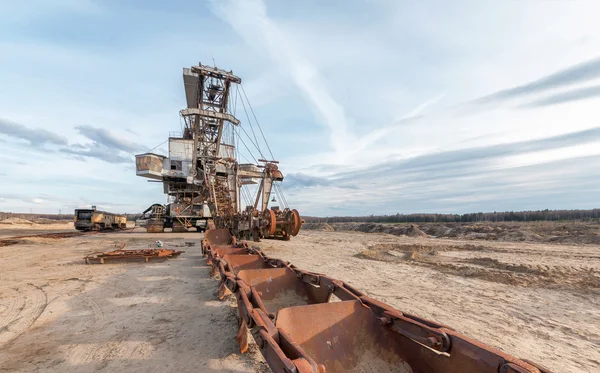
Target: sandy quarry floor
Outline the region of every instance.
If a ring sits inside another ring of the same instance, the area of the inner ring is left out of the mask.
[[[12,224],[0,222],[0,238],[5,237],[41,234],[57,232],[75,232],[74,223],[72,222],[57,224],[35,224],[31,223],[27,224],[18,224],[12,223]]]
[[[133,232],[88,235],[57,240],[36,238],[26,239],[25,243],[0,247],[0,372],[235,372],[269,371],[256,351],[243,356],[238,354],[235,338],[237,330],[236,314],[230,303],[217,301],[214,294],[218,283],[210,278],[201,256],[198,233],[154,235]],[[118,242],[127,242],[127,248],[144,248],[161,238],[168,247],[190,241],[198,243],[193,247],[177,248],[187,251],[178,258],[159,263],[137,263],[85,265],[82,259],[88,252],[111,249]],[[64,231],[64,227],[45,228],[45,232]]]
[[[13,372],[268,372],[255,346],[251,346],[251,353],[243,356],[237,353],[235,312],[230,303],[215,300],[216,282],[210,278],[201,256],[198,233],[152,235],[134,232],[97,234],[60,239],[28,238],[17,244],[0,248],[0,371]],[[600,246],[584,245],[580,246],[404,237],[373,233],[305,231],[291,241],[264,241],[259,244],[268,255],[288,260],[300,267],[342,279],[373,297],[407,312],[433,319],[510,353],[539,362],[558,372],[600,372]],[[131,248],[143,248],[161,238],[169,247],[191,241],[197,243],[178,258],[161,263],[142,263],[85,265],[81,258],[90,251],[106,250],[123,241]],[[68,230],[72,228],[44,226],[44,233]],[[4,227],[0,227],[0,236],[6,236]]]
[[[592,245],[576,246],[400,237],[384,234],[345,232],[305,231],[291,241],[263,241],[260,246],[267,255],[287,259],[299,267],[342,279],[372,297],[385,302],[400,310],[432,319],[514,355],[540,363],[557,372],[600,372],[600,247]]]

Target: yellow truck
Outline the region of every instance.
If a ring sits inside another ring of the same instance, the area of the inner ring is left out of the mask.
[[[98,231],[110,229],[116,230],[117,229],[126,229],[126,215],[122,215],[101,211],[97,211],[95,205],[90,209],[76,209],[74,213],[74,225],[77,230],[84,231],[89,231],[91,230]]]

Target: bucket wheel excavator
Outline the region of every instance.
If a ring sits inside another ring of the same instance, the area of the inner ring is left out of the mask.
[[[150,153],[136,155],[136,175],[162,182],[169,201],[164,207],[151,206],[150,214],[146,211],[146,229],[150,232],[163,232],[166,227],[175,231],[185,231],[193,228],[203,230],[211,226],[228,229],[231,234],[241,239],[277,238],[287,240],[299,233],[303,221],[298,211],[289,208],[281,187],[284,177],[279,168],[279,162],[275,160],[241,83],[241,79],[230,71],[221,70],[215,67],[200,64],[182,70],[187,106],[179,112],[184,122],[182,132],[169,135],[169,156]],[[243,126],[240,120],[234,116],[239,102],[246,113],[247,123]],[[266,145],[269,157],[265,157],[262,144]],[[240,164],[238,156],[242,157],[248,162]],[[237,149],[241,142],[245,151]],[[274,205],[278,198],[282,206]]]

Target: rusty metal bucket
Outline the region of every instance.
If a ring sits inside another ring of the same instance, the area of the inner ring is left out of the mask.
[[[241,270],[252,269],[260,269],[269,267],[265,260],[261,255],[230,254],[228,254],[223,256],[223,261],[227,264],[224,266],[236,276]]]
[[[503,353],[446,328],[433,328],[407,318],[400,312],[390,309],[379,316],[370,306],[369,302],[353,301],[337,302],[293,307],[281,309],[278,313],[276,323],[277,329],[301,348],[320,368],[328,373],[405,372],[415,372],[456,373],[473,372],[504,373],[545,372],[536,366]],[[372,305],[376,308],[382,304]]]
[[[247,254],[248,250],[247,248],[243,247],[233,247],[230,245],[212,245],[211,248],[213,253],[219,256],[220,257],[224,257],[225,255],[236,254]]]
[[[212,245],[230,245],[234,243],[234,238],[227,229],[210,229],[205,232],[204,240]]]
[[[386,329],[380,320],[366,307],[359,301],[345,301],[339,302],[287,308],[279,311],[276,324],[277,328],[283,330],[318,364],[324,366],[327,373],[355,373],[378,372],[384,373],[401,372],[424,372],[437,371],[432,369],[431,359],[435,359],[437,354],[401,335]]]
[[[328,302],[330,297],[331,293],[326,287],[315,286],[299,279],[295,271],[286,267],[281,268],[257,269],[247,269],[241,270],[237,273],[237,277],[256,290],[264,307],[263,312],[275,314],[279,310],[286,307]],[[253,306],[261,308],[259,302],[254,302]]]
[[[205,235],[202,241],[202,254],[207,257],[206,261],[208,265],[213,265],[213,261],[228,254],[241,254],[248,253],[249,250],[246,243],[242,243],[240,244],[236,243],[236,239],[231,235],[227,229],[212,229],[206,231]],[[217,269],[214,267],[213,271]]]

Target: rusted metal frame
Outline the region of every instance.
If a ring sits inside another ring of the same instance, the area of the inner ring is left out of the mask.
[[[391,330],[437,351],[442,352],[449,352],[451,347],[451,338],[441,329],[437,329],[421,323],[405,316],[399,311],[386,304],[365,296],[361,296],[360,300],[363,304],[370,308],[373,313],[377,315],[383,325],[387,327]]]
[[[327,287],[330,293],[335,295],[341,300],[358,300],[363,294],[342,281],[323,275],[305,271],[294,266],[288,266],[295,271],[298,279],[306,283],[314,285]],[[328,297],[327,301],[329,301]]]
[[[247,249],[249,250],[248,246],[244,243],[228,244],[219,244],[203,243],[207,250],[209,250],[213,252],[216,252],[218,248],[236,248]]]
[[[276,328],[271,319],[276,315],[268,314],[260,296],[254,287],[249,287],[243,280],[238,279],[236,283],[235,290],[241,323],[238,339],[241,351],[247,351],[247,342],[245,338],[242,334],[246,331],[245,327],[255,328],[253,335],[255,340],[261,349],[261,352],[271,368],[275,371],[317,373],[318,369],[316,362],[297,344],[282,330]],[[228,273],[226,282],[232,277]],[[230,290],[234,290],[233,286]]]
[[[445,325],[415,316],[407,313],[401,312],[404,317],[411,319],[418,323],[425,325],[431,328],[444,328],[450,330],[454,330],[454,329]],[[375,300],[367,296],[361,295],[361,298],[364,298],[363,303],[365,303],[373,309],[379,312],[382,312],[382,310],[388,310],[392,308],[389,305]]]
[[[247,244],[245,248],[248,250],[248,253],[253,254],[264,256],[266,256],[265,255],[260,249],[252,247],[248,247]]]
[[[249,286],[242,280],[237,280],[237,289],[236,296],[238,300],[238,307],[243,308],[239,314],[243,316],[243,320],[249,328],[255,325],[264,325],[267,319],[272,324],[271,320],[274,316],[273,314],[269,314],[260,297],[254,288]],[[264,315],[267,317],[259,319],[258,321],[254,319],[255,315],[254,310],[261,311],[260,315]]]
[[[241,297],[244,301],[244,306],[250,310],[254,309],[258,309],[260,310],[271,319],[275,319],[275,313],[269,312],[264,304],[260,295],[255,288],[250,286],[246,285],[244,281],[238,278],[238,291],[243,292],[243,296],[242,294]],[[240,286],[241,283],[244,286]]]
[[[250,328],[254,326],[255,322],[252,316],[254,308],[250,301],[248,295],[251,291],[249,287],[242,281],[238,280],[236,283],[236,292],[235,292],[238,303],[238,307],[240,311],[240,315],[243,322]]]
[[[214,254],[214,250],[211,244],[203,240],[202,243],[202,255],[206,257],[206,261],[208,265],[211,265],[213,260]]]
[[[225,259],[225,257],[221,258],[219,256],[218,260],[222,265],[222,271],[220,266],[220,272],[222,275],[222,272],[228,272],[234,275],[235,274],[234,269],[234,267],[230,264],[228,260]],[[242,254],[231,254],[234,255],[244,255]]]
[[[243,278],[239,278],[239,272],[236,277],[237,283],[237,290],[245,292],[245,297],[248,301],[250,305],[254,308],[260,309],[263,313],[268,315],[270,319],[275,319],[275,313],[270,312],[265,305],[262,300],[261,294],[258,292],[254,286],[247,285]],[[258,271],[266,270],[267,271],[271,268],[266,268]],[[286,268],[284,267],[278,267],[281,268]]]
[[[213,255],[218,255],[219,251],[219,249],[239,249],[246,250],[247,253],[252,254],[256,254],[260,252],[260,250],[253,248],[248,247],[247,243],[245,242],[240,242],[242,243],[226,244],[225,244],[210,246],[213,253]]]
[[[290,265],[290,268],[294,270],[298,279],[306,283],[312,284],[315,285],[319,285],[320,283],[320,279],[323,275],[311,272],[310,272],[300,269],[294,265]]]
[[[219,272],[219,287],[217,293],[218,299],[220,300],[224,299],[225,295],[230,294],[227,292],[234,293],[237,289],[235,276],[230,271],[226,270],[224,261],[217,258],[213,263],[210,272],[210,277],[214,277]]]
[[[225,261],[220,258],[215,261],[216,265],[217,263],[218,272],[220,276],[221,279],[225,278],[228,274],[232,274],[230,275],[234,277],[233,272],[229,267],[229,264]]]
[[[245,254],[252,255],[256,255],[254,250],[250,249],[246,247],[236,247],[233,246],[225,248],[221,247],[217,247],[211,248],[209,254],[212,260],[220,259],[226,255],[241,255]]]
[[[201,65],[197,66],[191,66],[191,70],[196,73],[202,75],[233,82],[236,83],[241,83],[241,79],[235,75],[230,71],[230,72],[213,67],[205,65]]]
[[[361,296],[365,296],[363,293],[353,288],[344,282],[340,280],[331,278],[327,276],[321,276],[321,282],[327,282],[331,281],[334,287],[333,294],[341,300],[343,301],[350,300],[359,300]]]
[[[206,262],[207,266],[213,266],[214,262],[213,264],[213,258],[211,254],[210,256],[210,251],[206,256]]]
[[[473,339],[466,336],[453,330],[443,330],[451,338],[452,347],[450,353],[450,358],[459,358],[458,354],[470,359],[476,357],[477,361],[484,362],[489,366],[498,366],[498,373],[553,373],[549,370],[542,370],[533,364],[505,353],[495,348]]]
[[[206,260],[207,266],[210,266],[210,277],[214,277],[218,272],[220,277],[222,280],[224,276],[227,271],[224,266],[225,264],[224,262],[221,258],[208,255]]]
[[[236,293],[240,287],[239,288],[238,280],[233,276],[234,275],[229,273],[225,273],[223,278],[222,276],[221,281],[224,285],[226,287],[233,293]]]
[[[317,369],[316,370],[310,362],[303,358],[297,358],[299,359],[295,359],[291,362],[295,365],[298,373],[309,373],[322,372]]]
[[[269,260],[274,259],[265,255],[261,250],[254,248],[248,248],[247,250],[248,255],[256,255],[261,257],[264,262],[266,262]]]
[[[180,115],[185,117],[188,116],[194,116],[207,117],[213,119],[221,120],[225,120],[234,124],[235,125],[239,125],[240,121],[232,115],[228,113],[226,113],[198,108],[187,108],[180,110]],[[218,140],[221,137],[217,137]]]
[[[319,371],[316,362],[296,343],[293,340],[283,329],[277,328],[279,335],[279,345],[281,349],[285,353],[286,357],[292,361],[298,369],[301,365],[303,370],[298,371],[305,372],[313,372],[317,373]]]
[[[277,372],[297,372],[296,367],[283,351],[279,345],[279,331],[272,322],[262,310],[254,308],[252,311],[251,317],[254,323],[254,327],[252,329],[252,335],[262,354],[272,371]]]
[[[95,264],[96,262],[102,264],[107,260],[120,260],[124,259],[128,260],[133,259],[143,259],[147,262],[156,259],[162,259],[164,260],[169,258],[178,256],[185,252],[169,249],[151,249],[129,250],[123,250],[117,250],[106,252],[97,252],[89,254],[84,257],[85,263],[90,263]]]
[[[235,283],[244,282],[240,279],[234,273],[234,268],[223,258],[216,258],[213,263],[213,267],[211,269],[211,277],[215,275],[218,270],[218,272],[221,280],[221,284],[229,289],[233,294],[235,291],[235,287],[231,284]],[[248,255],[251,256],[259,256],[269,267],[274,268],[282,268],[287,267],[287,263],[277,259],[277,260],[260,255]],[[259,301],[266,313],[266,309],[260,298],[256,292],[256,296],[259,300]],[[227,280],[227,283],[223,283]]]
[[[398,313],[393,314],[386,311],[380,319],[383,325],[387,327],[393,331],[413,340],[437,351],[442,352],[449,352],[451,347],[451,340],[443,331],[439,331],[418,323],[403,316],[398,315]]]
[[[253,321],[253,336],[257,335],[259,329],[263,329],[273,338],[278,341],[279,340],[278,331],[273,321],[269,318],[265,312],[257,308],[253,308],[251,313],[251,317]]]
[[[259,190],[258,190],[255,202],[253,207],[256,211],[259,202],[263,187],[263,183],[262,182],[259,186]]]
[[[277,258],[273,258],[268,256],[264,254],[261,250],[253,248],[246,248],[249,256],[255,255],[260,257],[265,263],[268,267],[272,268],[276,268],[289,267],[290,263]],[[226,268],[233,272],[233,268],[227,262]],[[224,260],[226,263],[226,260],[219,258],[220,260]],[[233,254],[236,255],[244,255],[242,254]]]
[[[316,373],[318,372],[316,363],[296,344],[281,330],[275,327],[273,323],[261,309],[254,309],[252,313],[252,317],[255,323],[252,334],[262,354],[272,371],[276,372],[299,373]]]
[[[212,265],[217,265],[219,269],[220,274],[222,275],[227,272],[232,274],[233,275],[234,274],[233,269],[231,265],[225,258],[225,256],[230,255],[245,255],[242,253],[234,253],[232,254],[228,253],[222,256],[215,252],[212,258],[214,264]],[[248,256],[257,256],[254,254],[248,254]]]
[[[287,267],[289,266],[289,262],[284,261],[280,259],[276,259],[264,256],[262,256],[268,266],[272,268],[278,268]]]
[[[262,299],[259,294],[254,287],[250,287],[251,291],[251,301],[252,305],[261,310],[266,314],[270,317],[268,318],[274,319],[276,314],[272,313],[268,312],[268,311],[262,300]]]
[[[287,357],[278,344],[275,339],[270,336],[264,329],[260,329],[254,338],[260,349],[261,353],[273,372],[297,373],[298,371],[296,367],[291,360]]]

